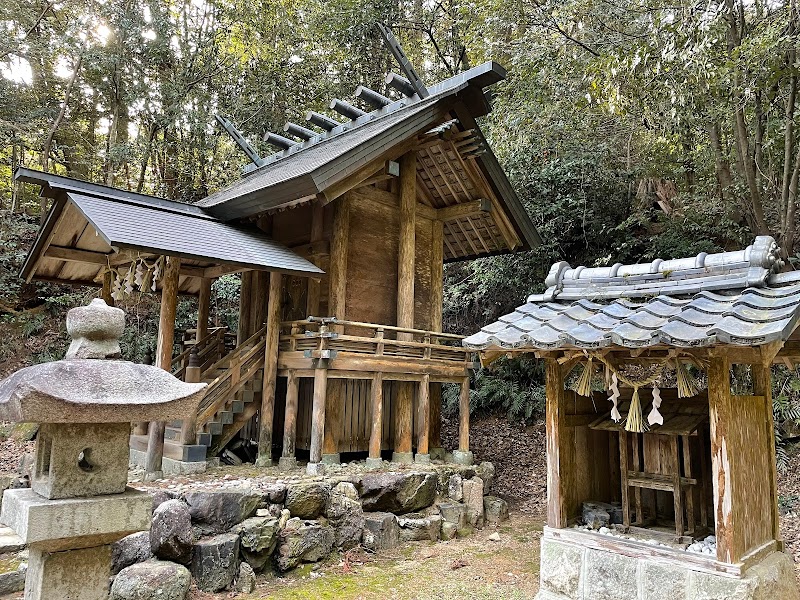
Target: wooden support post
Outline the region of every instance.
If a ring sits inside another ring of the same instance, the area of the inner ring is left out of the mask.
[[[417,449],[416,462],[430,462],[429,444],[430,424],[430,376],[425,374],[419,384],[418,391],[419,406],[418,411],[419,417]]]
[[[349,248],[349,221],[350,201],[349,196],[346,195],[335,202],[333,229],[330,254],[329,279],[329,315],[340,319],[345,319],[345,314],[347,271],[347,255]]]
[[[299,380],[294,370],[289,370],[287,378],[287,383],[286,400],[284,420],[284,430],[282,454],[279,461],[279,466],[284,469],[289,468],[294,468],[297,464],[296,455],[296,443],[297,421],[299,390]]]
[[[772,409],[772,389],[771,370],[769,364],[754,364],[751,368],[754,396],[763,397],[764,412],[766,417],[764,425],[766,430],[765,435],[769,445],[768,453],[769,457],[768,465],[769,469],[768,479],[770,488],[769,508],[771,512],[771,519],[773,538],[782,545],[780,530],[777,484],[777,468],[774,429],[774,417]]]
[[[311,233],[310,238],[312,253],[310,260],[316,265],[320,267],[320,258],[316,253],[318,244],[323,240],[324,230],[324,208],[320,202],[315,202],[312,206],[312,212]],[[307,309],[306,307],[307,316],[322,316],[319,314],[320,308],[321,284],[320,279],[308,278]]]
[[[416,155],[413,151],[407,153],[400,158],[400,223],[398,257],[397,316],[397,327],[414,328],[414,304],[415,250],[416,216],[415,212],[416,202]],[[398,334],[398,339],[407,340],[412,339],[410,334]]]
[[[156,366],[167,371],[171,370],[175,323],[181,262],[180,258],[167,256],[163,277],[156,357]],[[146,461],[146,478],[157,479],[161,477],[165,424],[164,422],[152,422],[149,428]]]
[[[472,459],[472,454],[469,449],[469,434],[470,412],[470,382],[469,377],[464,377],[460,384],[459,409],[459,440],[458,457],[454,452],[454,457],[459,462],[464,462],[471,465]]]
[[[237,329],[237,345],[241,344],[248,338],[250,334],[249,330],[250,326],[252,305],[252,291],[253,271],[245,271],[241,273],[239,317]]]
[[[252,306],[250,310],[250,322],[248,330],[248,337],[251,336],[265,325],[267,310],[267,303],[269,291],[269,282],[270,274],[265,271],[252,271],[252,289],[251,300]]]
[[[567,497],[569,482],[565,480],[568,474],[569,465],[564,464],[566,456],[562,456],[562,438],[565,416],[564,377],[561,367],[555,359],[546,359],[546,436],[547,472],[547,497],[548,501],[547,526],[554,528],[566,528],[569,516],[568,512]],[[625,432],[620,432],[620,439],[621,449],[625,439]],[[625,497],[626,485],[623,489],[623,500]]]
[[[431,275],[430,304],[430,330],[434,332],[442,332],[443,291],[443,250],[444,246],[442,221],[432,220],[431,259],[430,269]],[[431,458],[444,459],[444,452],[441,441],[441,413],[442,387],[441,383],[435,382],[430,384],[429,413],[429,441]]]
[[[197,441],[197,433],[196,414],[187,418],[182,421],[180,437],[180,443],[186,445],[194,445]],[[190,354],[184,380],[188,383],[199,383],[201,379],[201,366],[196,346]]]
[[[256,461],[256,466],[272,466],[272,449],[274,406],[277,380],[280,325],[282,313],[281,303],[282,293],[282,275],[274,272],[270,274],[266,325],[262,396],[259,420],[259,434],[258,455]]]
[[[324,437],[326,403],[328,378],[327,366],[325,359],[319,359],[317,367],[315,371],[314,378],[311,437],[309,465],[309,471],[314,472],[315,468],[310,465],[318,465],[321,463]]]
[[[367,460],[367,465],[373,467],[381,465],[382,437],[383,407],[383,373],[379,372],[373,374],[371,384],[371,416],[372,422],[369,445],[369,456]]]
[[[712,356],[708,370],[708,386],[711,454],[712,459],[713,502],[715,526],[715,533],[717,541],[717,559],[730,563],[738,562],[740,557],[736,555],[733,515],[733,480],[732,475],[736,458],[730,447],[728,428],[732,419],[732,405],[730,389],[730,365],[727,356]]]
[[[113,274],[111,270],[106,270],[103,275],[103,283],[102,288],[101,297],[105,302],[109,306],[115,306],[115,301],[111,294],[112,290],[113,280]]]
[[[397,392],[395,398],[394,420],[395,432],[395,444],[391,462],[408,463],[413,462],[412,444],[413,440],[413,404],[415,383],[398,381],[396,385]]]
[[[198,298],[198,304],[197,333],[197,341],[199,341],[208,335],[208,326],[210,311],[212,278],[202,278],[200,281],[200,286]]]

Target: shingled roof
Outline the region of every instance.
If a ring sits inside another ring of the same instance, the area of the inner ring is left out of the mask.
[[[566,262],[554,263],[546,280],[548,288],[543,294],[531,295],[525,304],[463,341],[465,346],[480,350],[516,350],[589,349],[611,347],[645,348],[662,346],[697,347],[720,345],[756,346],[789,339],[800,320],[800,272],[778,273],[783,265],[774,238],[760,235],[750,247],[740,251],[698,255],[692,258],[599,268],[571,268]]]

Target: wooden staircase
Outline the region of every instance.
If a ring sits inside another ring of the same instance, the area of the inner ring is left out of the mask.
[[[265,328],[262,328],[229,353],[203,371],[201,377],[203,382],[210,384],[198,409],[197,424],[197,443],[208,447],[207,456],[214,456],[220,453],[226,445],[250,420],[258,411],[261,405],[265,339]],[[165,435],[165,440],[179,440],[181,423],[177,421],[168,424]]]

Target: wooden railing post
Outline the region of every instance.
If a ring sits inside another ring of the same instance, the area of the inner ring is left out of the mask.
[[[284,426],[284,433],[283,440],[282,455],[279,460],[279,467],[283,469],[291,469],[297,467],[296,452],[296,435],[299,392],[299,378],[297,378],[294,370],[288,371]]]
[[[196,413],[182,421],[180,437],[180,443],[186,445],[192,445],[196,444],[197,438],[197,428]],[[201,373],[199,355],[196,346],[190,354],[185,376],[186,383],[197,383],[201,381]]]

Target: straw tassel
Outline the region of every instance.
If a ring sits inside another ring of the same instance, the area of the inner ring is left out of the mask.
[[[591,355],[588,359],[583,371],[576,384],[576,393],[585,397],[591,396],[591,385],[594,372]]]
[[[647,432],[647,427],[644,422],[642,416],[642,409],[639,394],[639,387],[634,385],[634,390],[627,418],[625,426],[625,430],[629,432],[642,433]]]
[[[688,372],[684,364],[680,360],[676,359],[676,370],[677,390],[679,398],[690,398],[696,396],[700,391],[695,380]]]

